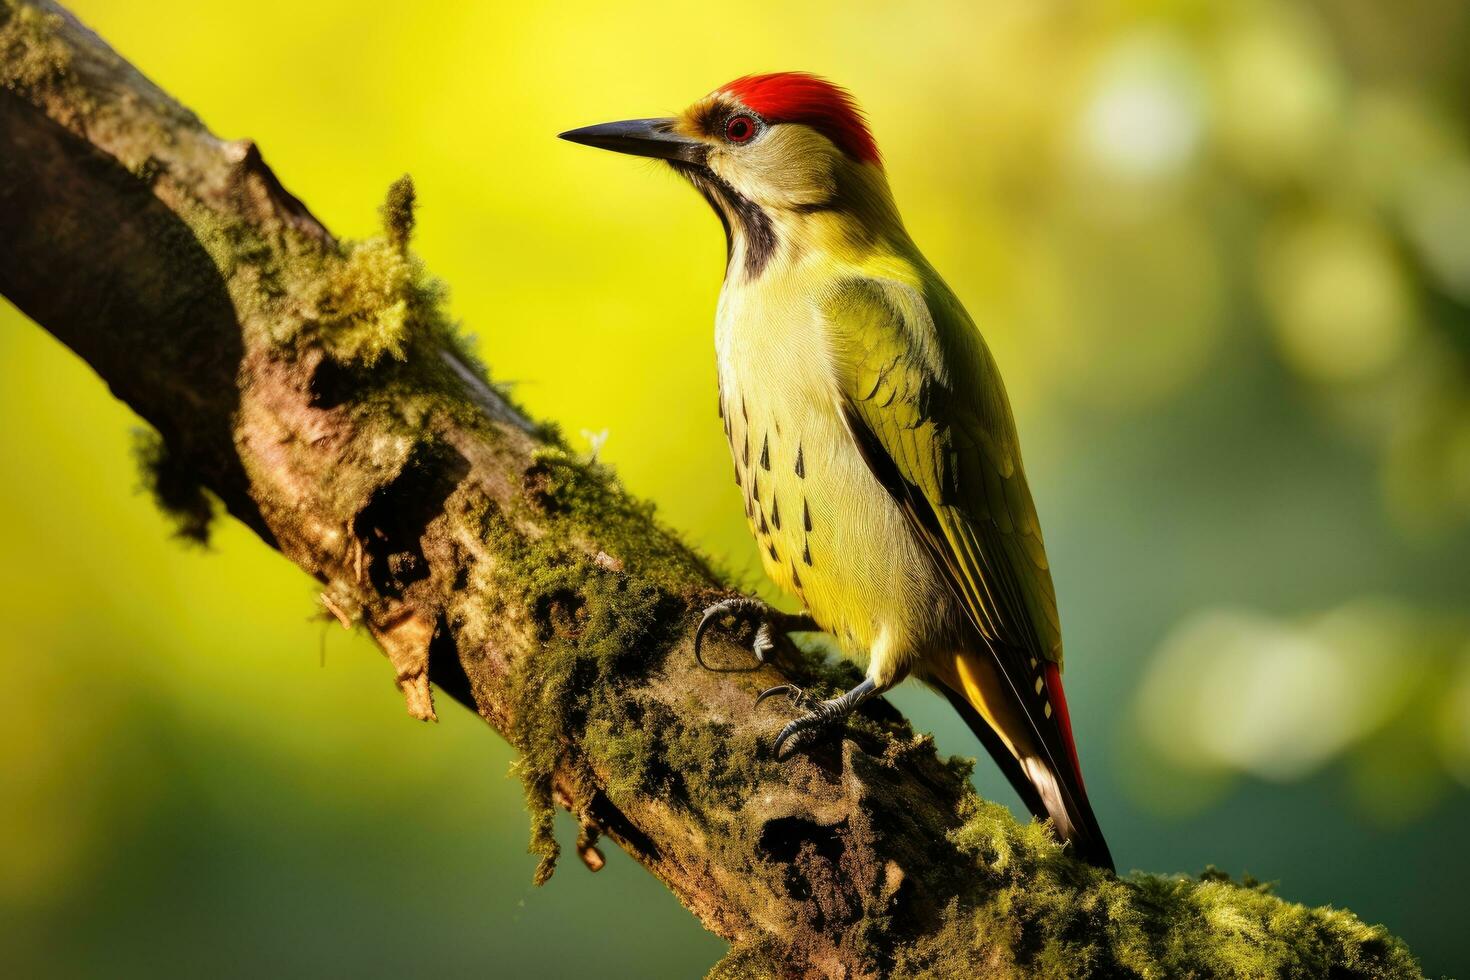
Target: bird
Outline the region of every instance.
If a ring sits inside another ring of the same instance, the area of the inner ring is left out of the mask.
[[[897,208],[880,151],[863,112],[849,91],[808,72],[746,74],[714,90],[677,116],[602,123],[560,133],[565,141],[663,161],[702,194],[724,226],[727,268],[717,307],[715,333],[719,409],[746,515],[769,579],[804,605],[804,613],[783,613],[750,596],[726,600],[707,610],[694,636],[696,657],[706,628],[736,619],[757,623],[754,652],[763,663],[786,633],[823,631],[866,669],[862,683],[838,697],[816,702],[791,684],[766,690],[758,699],[785,694],[806,711],[786,724],[775,740],[774,754],[845,720],[860,704],[913,676],[946,694],[1030,810],[1083,860],[1110,871],[1114,864],[1085,789],[1061,678],[1063,651],[1055,591],[1037,514],[1022,463],[1016,425],[997,364],[972,317],[911,239]]]

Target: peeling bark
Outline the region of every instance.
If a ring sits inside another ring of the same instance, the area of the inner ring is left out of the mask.
[[[413,611],[407,611],[396,621],[382,627],[369,627],[371,634],[388,657],[395,671],[395,678],[404,695],[409,714],[421,721],[437,721],[428,673],[430,648],[435,630],[434,624]]]
[[[582,828],[577,850],[589,869],[603,865],[596,839],[607,836],[660,878],[705,926],[735,944],[718,976],[1294,975],[1418,976],[1414,962],[1398,940],[1344,912],[1289,905],[1248,884],[1101,874],[1069,858],[1039,825],[1024,826],[971,792],[964,763],[943,760],[882,700],[868,704],[844,737],[788,762],[772,760],[767,747],[781,714],[750,707],[757,690],[788,680],[824,693],[851,683],[852,673],[801,656],[745,674],[699,671],[688,646],[694,613],[723,592],[715,575],[598,466],[576,458],[496,391],[456,339],[429,280],[406,249],[413,222],[411,185],[400,181],[389,196],[382,240],[339,243],[277,179],[251,140],[222,141],[58,6],[44,0],[0,0],[0,292],[90,364],[115,393],[158,430],[167,453],[169,500],[202,501],[200,487],[321,584],[321,604],[347,626],[362,624],[385,650],[411,715],[434,718],[430,683],[481,716],[519,748],[545,874],[555,853],[544,831],[553,802],[574,812]],[[735,643],[720,652],[732,664],[749,658]]]

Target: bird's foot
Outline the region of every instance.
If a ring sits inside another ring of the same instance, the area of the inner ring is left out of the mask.
[[[878,692],[876,685],[871,679],[865,679],[860,685],[835,698],[815,702],[800,688],[792,684],[782,684],[763,691],[756,699],[757,705],[768,698],[785,695],[799,707],[812,706],[810,710],[787,723],[778,734],[773,745],[773,754],[779,757],[784,746],[794,739],[798,740],[808,732],[814,732],[834,726],[845,721],[860,704]]]
[[[787,634],[794,632],[816,631],[820,628],[808,614],[787,614],[774,609],[760,599],[741,596],[718,602],[705,610],[694,636],[694,655],[700,666],[714,670],[754,670],[769,661],[778,646],[784,647],[791,644]],[[705,632],[713,625],[722,624],[728,619],[733,627],[750,622],[756,627],[751,647],[758,663],[748,668],[715,668],[706,663],[702,656],[702,644]]]

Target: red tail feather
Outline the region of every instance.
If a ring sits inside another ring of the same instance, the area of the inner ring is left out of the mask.
[[[1078,785],[1085,791],[1085,786],[1070,722],[1070,718],[1064,690],[1061,682],[1059,666],[1054,663],[1046,663],[1045,668],[1045,680],[1049,698],[1056,713],[1056,720],[1064,740]]]

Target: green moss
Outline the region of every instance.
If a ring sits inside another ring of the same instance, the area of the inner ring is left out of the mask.
[[[216,511],[214,500],[206,491],[196,470],[175,454],[160,434],[150,429],[137,429],[134,434],[134,454],[139,464],[143,490],[151,494],[158,506],[176,525],[175,536],[183,540],[201,545],[207,545]]]
[[[748,736],[737,735],[734,726],[726,724],[688,725],[675,711],[658,701],[637,701],[624,698],[612,704],[598,705],[592,712],[582,740],[585,752],[595,755],[600,773],[605,773],[605,791],[613,800],[653,796],[684,807],[694,816],[739,810],[750,785],[759,777],[761,763],[756,742]]]
[[[553,509],[540,515],[546,533],[527,537],[508,516],[488,509],[482,515],[482,533],[516,570],[502,585],[519,596],[516,603],[529,611],[539,644],[537,651],[519,662],[511,681],[511,699],[516,725],[510,737],[522,754],[515,771],[524,784],[532,822],[532,850],[543,858],[535,876],[538,884],[549,878],[557,852],[551,836],[551,778],[585,731],[624,731],[623,720],[596,714],[618,700],[618,691],[642,676],[654,653],[665,645],[663,633],[683,608],[672,592],[639,576],[637,580],[618,571],[615,561],[603,561],[579,547],[583,514]],[[630,760],[642,754],[642,748],[625,743],[624,755]],[[598,745],[617,754],[616,740],[609,737]]]
[[[594,540],[612,563],[637,569],[640,577],[673,588],[686,588],[691,579],[716,582],[708,564],[658,521],[653,504],[630,497],[607,466],[579,457],[562,444],[554,443],[536,449],[525,480],[529,499],[572,540],[589,546]]]
[[[511,737],[523,755],[516,772],[525,785],[532,823],[533,850],[544,858],[536,879],[543,880],[555,853],[548,839],[551,774],[569,763],[572,770],[595,768],[602,776],[601,791],[614,801],[648,793],[671,799],[700,793],[702,810],[712,794],[734,805],[755,767],[755,745],[731,745],[722,732],[688,725],[667,706],[634,693],[668,647],[672,632],[688,622],[688,583],[711,578],[706,566],[655,520],[651,507],[628,496],[608,468],[576,456],[560,444],[537,449],[525,476],[523,502],[530,514],[504,514],[487,507],[480,515],[483,536],[515,571],[503,585],[516,594],[515,605],[529,611],[538,642],[536,653],[520,662],[511,683],[517,727]],[[525,535],[523,517],[539,529],[536,535]]]
[[[1244,873],[1239,886],[1265,894],[1271,894],[1275,892],[1278,883],[1273,881],[1262,882],[1249,873]],[[1210,881],[1231,884],[1235,882],[1230,874],[1212,865],[1208,865],[1198,876],[1201,881]]]
[[[282,300],[293,299],[293,305],[309,306],[309,299],[319,290],[318,279],[326,275],[329,260],[334,257],[296,243],[289,262],[279,253],[280,241],[269,238],[256,226],[242,220],[235,220],[203,202],[183,199],[176,206],[194,235],[186,247],[202,246],[228,287],[247,345],[287,346],[297,337],[300,321],[295,309],[281,310]],[[155,178],[161,171],[156,163],[151,168]]]
[[[181,203],[181,211],[224,278],[242,324],[247,346],[269,346],[288,362],[327,354],[311,383],[316,403],[345,407],[380,433],[385,425],[410,438],[420,438],[437,416],[471,431],[491,426],[482,408],[466,395],[465,372],[510,403],[504,392],[493,385],[471,342],[448,312],[448,290],[409,249],[416,197],[411,180],[405,176],[391,185],[380,208],[384,235],[360,241],[337,242],[305,234],[285,222],[266,231],[251,222],[232,220],[201,202]]]
[[[531,818],[531,833],[527,851],[539,859],[533,875],[533,883],[539,887],[547,882],[554,872],[560,853],[560,847],[554,832],[555,814],[550,771],[543,767],[538,767],[529,754],[523,754],[522,758],[512,764],[512,775],[520,779],[524,791],[527,810]]]
[[[781,949],[771,937],[762,936],[750,941],[733,945],[729,952],[706,974],[706,980],[768,980],[785,972]]]
[[[415,224],[416,191],[410,175],[405,174],[391,185],[384,203],[379,210],[389,244],[401,251],[406,252]]]
[[[1118,975],[1157,978],[1213,977],[1238,978],[1317,976],[1380,978],[1421,976],[1406,947],[1381,927],[1364,924],[1348,911],[1308,907],[1279,900],[1258,882],[1235,883],[1211,869],[1200,879],[1148,875],[1116,878],[1068,859],[1042,824],[1019,824],[1005,808],[968,794],[961,801],[963,822],[951,835],[951,842],[974,863],[964,891],[950,902],[933,932],[899,949],[894,962],[893,976],[932,978],[972,977],[975,963],[994,963],[994,973],[1063,978]]]
[[[63,20],[59,14],[48,13],[7,0],[0,0],[0,87],[20,93],[35,92],[68,84],[72,52],[55,36]]]
[[[411,333],[410,304],[416,299],[414,289],[414,266],[410,258],[389,240],[375,239],[365,242],[346,245],[345,262],[324,282],[316,303],[321,341],[336,361],[355,367],[373,368],[386,356],[400,362],[406,360]]]
[[[706,815],[739,808],[742,792],[767,764],[751,736],[735,737],[733,727],[691,725],[662,702],[636,696],[633,690],[656,664],[652,652],[666,650],[671,631],[687,624],[689,582],[715,581],[706,564],[657,523],[652,507],[629,496],[606,467],[579,457],[560,444],[537,449],[525,479],[526,500],[545,534],[529,542],[505,522],[496,548],[509,549],[526,607],[532,610],[541,643],[537,653],[520,665],[514,686],[520,728],[515,739],[524,756],[518,771],[532,803],[533,838],[540,844],[551,801],[538,788],[562,762],[592,763],[603,779],[602,791],[613,801],[649,795],[688,805],[689,813]],[[623,568],[637,569],[636,579],[623,574]],[[575,743],[579,759],[569,756]]]
[[[589,721],[585,737],[586,743],[600,747],[599,754],[608,767],[607,792],[614,798],[628,798],[636,794],[661,793],[664,769],[654,764],[658,754],[657,732],[654,724],[618,727],[609,719],[601,718]]]
[[[380,209],[384,236],[340,245],[338,254],[313,271],[309,302],[316,314],[304,323],[305,338],[275,338],[279,341],[302,340],[319,343],[338,364],[360,373],[364,388],[409,379],[461,393],[457,381],[442,362],[440,351],[447,349],[472,371],[485,375],[485,370],[447,312],[447,288],[427,273],[421,261],[408,248],[415,223],[415,192],[411,179],[406,175],[392,184]],[[409,370],[374,377],[369,373],[390,361]],[[229,251],[233,261],[249,260],[233,242]]]
[[[754,739],[743,743],[730,724],[719,724],[691,727],[670,719],[664,721],[658,730],[663,733],[662,758],[671,777],[668,785],[678,797],[693,800],[700,812],[736,810],[744,800],[757,769],[754,764],[759,752]]]

